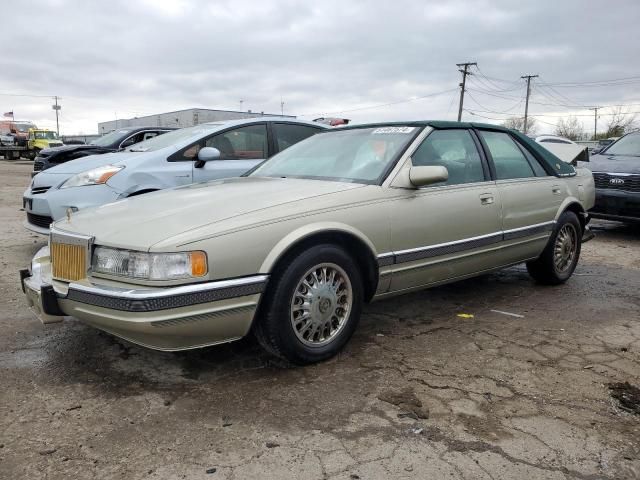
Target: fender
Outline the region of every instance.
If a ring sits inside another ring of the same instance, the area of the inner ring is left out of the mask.
[[[557,211],[554,220],[557,221],[562,214],[567,210],[572,210],[570,207],[573,205],[578,205],[582,211],[582,213],[586,211],[582,203],[579,199],[572,196],[567,196],[563,201]]]
[[[299,242],[316,234],[324,233],[339,232],[355,237],[364,243],[368,247],[373,258],[377,258],[378,252],[369,238],[359,230],[349,225],[338,222],[321,222],[317,223],[305,225],[289,233],[277,243],[267,255],[260,268],[259,272],[270,272],[279,259],[294,245]]]

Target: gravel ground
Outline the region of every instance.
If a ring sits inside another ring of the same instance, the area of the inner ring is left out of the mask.
[[[21,195],[29,180],[30,162],[0,162],[0,267],[0,478],[250,479],[386,479],[390,478],[471,479],[640,479],[640,417],[611,396],[609,384],[626,382],[640,387],[640,229],[607,222],[595,223],[597,238],[585,245],[575,276],[563,287],[543,287],[533,283],[522,266],[459,283],[368,305],[357,332],[343,353],[329,362],[304,368],[285,368],[264,355],[251,339],[224,346],[183,353],[154,352],[111,337],[74,320],[44,327],[27,311],[16,273],[46,241],[22,228]]]

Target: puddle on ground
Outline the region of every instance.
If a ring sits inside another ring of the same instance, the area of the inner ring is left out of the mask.
[[[627,382],[622,383],[612,383],[608,385],[612,397],[618,401],[618,406],[623,410],[640,415],[640,388],[632,385]]]

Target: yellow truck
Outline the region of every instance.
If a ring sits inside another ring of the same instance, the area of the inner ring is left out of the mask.
[[[34,159],[38,152],[43,149],[63,146],[63,142],[59,138],[56,132],[48,129],[29,129],[28,142],[28,148],[30,157]]]

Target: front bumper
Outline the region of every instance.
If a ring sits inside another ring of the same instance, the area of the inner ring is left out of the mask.
[[[23,195],[23,207],[27,215],[24,224],[25,228],[40,234],[48,234],[50,229],[46,225],[49,219],[53,222],[65,217],[68,208],[72,208],[74,211],[102,205],[116,201],[121,198],[121,193],[105,184],[59,189],[53,186],[43,193],[33,194],[31,188],[27,189]]]
[[[626,222],[640,222],[640,192],[628,192],[623,190],[605,189],[596,189],[596,196],[595,205],[589,212],[590,216],[597,218],[621,221]]]
[[[152,288],[143,287],[136,289],[124,284],[99,284],[86,281],[68,284],[51,279],[48,247],[44,247],[34,257],[30,269],[21,271],[21,279],[28,305],[43,323],[61,322],[65,316],[72,316],[92,326],[133,342],[153,349],[170,351],[197,348],[237,340],[249,332],[262,293],[269,277],[262,275],[174,287]]]

